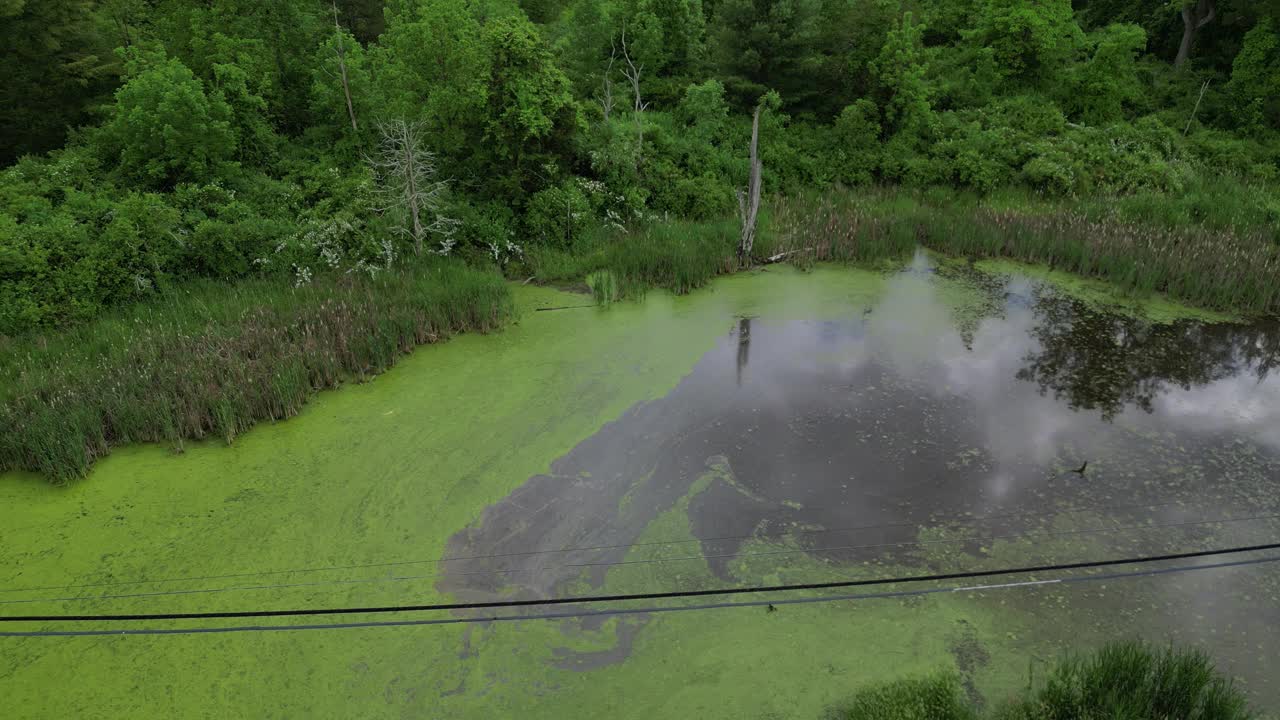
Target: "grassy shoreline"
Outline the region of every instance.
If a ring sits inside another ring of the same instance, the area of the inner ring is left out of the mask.
[[[1242,693],[1216,668],[1206,654],[1196,649],[1159,648],[1140,642],[1112,642],[1092,654],[1068,656],[1049,669],[1046,677],[986,713],[966,692],[959,677],[946,675],[904,680],[882,686],[865,688],[829,711],[828,720],[912,720],[923,717],[932,720],[1063,720],[1079,718],[1128,718],[1134,720],[1166,718],[1200,718],[1204,720],[1248,720],[1255,717]]]
[[[256,280],[227,287],[209,282],[160,303],[138,306],[61,333],[31,336],[13,342],[0,353],[0,426],[15,429],[0,435],[0,470],[35,470],[57,484],[85,475],[95,461],[122,444],[164,441],[180,451],[184,441],[218,436],[229,441],[258,422],[292,417],[317,391],[380,373],[417,345],[439,342],[459,332],[496,330],[513,316],[514,307],[508,286],[497,274],[468,268],[460,263],[445,263],[370,277],[349,275],[327,276],[297,289],[282,281]]]
[[[1099,200],[1068,204],[1035,202],[1025,198],[1000,198],[987,202],[964,202],[951,195],[834,191],[818,196],[774,199],[766,209],[753,253],[753,264],[780,259],[803,268],[818,262],[870,263],[907,258],[920,246],[948,255],[978,260],[1007,259],[1110,282],[1136,295],[1159,294],[1200,309],[1243,316],[1280,315],[1280,241],[1273,228],[1221,218],[1213,226],[1133,221],[1133,209],[1104,211]],[[588,278],[592,293],[601,304],[642,296],[649,287],[684,293],[702,286],[716,276],[738,271],[736,219],[711,222],[667,222],[633,232],[589,236],[569,250],[535,248],[525,262],[528,273],[543,283],[573,283]]]
[[[283,279],[199,284],[159,302],[128,307],[77,328],[0,341],[0,426],[17,429],[0,435],[0,470],[32,470],[59,484],[84,475],[114,447],[136,442],[165,442],[180,450],[184,441],[220,437],[229,442],[258,421],[289,418],[317,391],[384,372],[404,353],[459,332],[497,330],[515,315],[510,290],[499,275],[449,260],[377,276],[327,275],[296,289]],[[952,256],[1033,263],[1112,283],[1137,295],[1161,294],[1196,307],[1248,316],[1280,313],[1280,246],[1260,228],[1213,229],[1146,225],[1048,205],[934,203],[924,196],[867,192],[834,192],[818,197],[775,200],[764,217],[752,263],[779,257],[803,269],[821,261],[866,264],[909,257],[919,245]],[[613,236],[591,235],[569,251],[532,247],[522,269],[544,284],[585,284],[599,305],[641,297],[652,287],[683,295],[741,267],[736,255],[738,222],[731,219],[714,222],[663,222]]]

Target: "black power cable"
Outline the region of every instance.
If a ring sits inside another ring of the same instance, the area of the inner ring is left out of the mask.
[[[675,545],[708,542],[775,538],[900,528],[923,527],[919,522],[898,523],[784,531],[775,533],[742,535],[561,548],[484,555],[456,556],[434,559],[424,559],[241,572],[209,575],[57,585],[0,588],[0,594],[60,590],[70,590],[179,582],[188,582],[295,574],[447,563],[640,547]],[[1145,504],[1082,506],[1050,512],[1020,511],[982,515],[944,515],[931,517],[932,522],[956,522],[967,523],[1014,517],[1051,518],[1079,513],[1156,508],[1173,506],[1186,507],[1183,501],[1164,501]]]
[[[182,628],[140,628],[117,630],[0,631],[0,637],[47,638],[56,637],[185,635],[374,628],[486,623],[504,621],[554,620],[604,616],[613,616],[756,607],[913,597],[964,592],[976,592],[1056,584],[1060,585],[1150,577],[1216,569],[1261,565],[1280,561],[1278,556],[1250,560],[1185,566],[1148,570],[980,586],[952,587],[905,591],[822,596],[802,598],[631,608],[617,608],[600,610],[499,616],[483,616],[421,620],[375,621],[295,625],[264,625]]]
[[[457,610],[468,610],[683,598],[830,589],[976,578],[1141,564],[1280,549],[1280,542],[1265,544],[1141,557],[949,573],[815,583],[591,596],[524,600],[362,607],[208,612],[188,613],[0,616],[0,622],[97,622],[287,617],[357,614],[377,614]]]
[[[148,592],[0,600],[0,605],[32,604],[50,602],[84,602],[284,589],[331,586],[376,584],[431,579],[443,577],[493,576],[526,573],[536,574],[558,570],[592,567],[610,567],[643,564],[659,564],[716,559],[807,554],[816,555],[857,550],[931,546],[980,541],[1009,540],[1040,540],[1058,537],[1140,532],[1209,525],[1224,525],[1266,520],[1280,519],[1280,514],[1234,517],[1172,523],[1136,525],[1061,531],[976,535],[928,540],[917,540],[815,548],[759,551],[598,562],[573,563],[525,568],[438,572],[429,574],[329,580],[306,582],[232,586],[228,587],[154,591]]]

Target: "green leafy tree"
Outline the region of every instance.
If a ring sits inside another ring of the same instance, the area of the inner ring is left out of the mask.
[[[1236,102],[1242,124],[1256,129],[1268,126],[1274,129],[1280,129],[1280,23],[1266,16],[1245,37],[1244,46],[1234,61],[1229,90]]]
[[[1005,77],[1017,82],[1040,84],[1051,82],[1073,59],[1083,40],[1083,34],[1075,20],[1070,0],[988,0],[980,9],[973,29],[963,34],[970,45],[991,48],[998,66]]]
[[[814,49],[818,30],[820,0],[718,0],[715,7],[716,49],[718,62],[731,98],[741,108],[753,107],[759,97],[771,89],[777,90],[790,103],[802,103],[814,93],[809,81],[819,61]]]
[[[69,129],[86,122],[92,105],[108,93],[115,78],[117,64],[110,52],[110,42],[101,33],[90,0],[0,0],[0,43],[6,51],[6,79],[0,86],[0,164],[8,164],[23,154],[44,152],[60,145]]]
[[[834,123],[834,137],[836,141],[832,158],[836,177],[840,182],[851,185],[864,185],[872,182],[880,164],[881,148],[881,128],[878,108],[871,100],[864,98],[846,107]]]
[[[1142,92],[1142,86],[1138,79],[1137,56],[1146,45],[1147,37],[1140,26],[1129,24],[1118,24],[1108,26],[1092,34],[1087,41],[1094,50],[1089,60],[1074,69],[1063,89],[1067,91],[1062,105],[1086,124],[1101,124],[1122,119],[1125,107],[1139,98]]]
[[[425,0],[393,9],[388,17],[388,25],[377,47],[370,50],[371,74],[375,77],[377,114],[382,118],[401,118],[411,122],[422,122],[431,150],[440,155],[445,175],[458,176],[459,172],[448,166],[460,164],[471,154],[485,121],[489,59],[481,35],[481,25],[463,4],[449,0]]]
[[[169,53],[179,59],[207,84],[215,81],[216,65],[233,63],[245,71],[250,87],[267,102],[270,120],[276,129],[294,135],[310,124],[307,112],[315,47],[333,30],[329,4],[300,0],[220,0],[215,3],[192,3],[187,0],[156,0],[155,19],[152,23],[153,31]]]
[[[148,187],[167,188],[181,182],[205,182],[217,177],[235,154],[236,140],[232,127],[233,111],[220,95],[207,93],[192,71],[175,58],[146,57],[139,53],[130,53],[129,80],[116,94],[116,101],[108,121],[96,136],[96,146],[123,180]]]
[[[359,121],[353,122],[352,115],[368,126],[376,114],[377,105],[373,96],[374,88],[369,59],[364,47],[344,30],[327,37],[317,50],[312,81],[311,98],[311,113],[320,127],[332,134],[358,142],[360,130]],[[346,89],[349,89],[351,104],[348,108]]]
[[[534,26],[523,18],[504,18],[488,23],[485,29],[484,44],[490,59],[486,90],[487,101],[483,142],[490,169],[495,172],[504,170],[503,176],[493,175],[507,191],[519,194],[533,187],[540,168],[553,163],[567,151],[569,142],[580,123],[580,110],[572,95],[569,79],[556,65],[552,54]]]
[[[930,98],[931,90],[926,81],[927,58],[923,44],[925,27],[916,21],[911,13],[906,13],[896,28],[890,31],[878,57],[871,63],[870,68],[885,109],[885,119],[890,132],[905,130],[919,131],[930,125],[933,113]]]

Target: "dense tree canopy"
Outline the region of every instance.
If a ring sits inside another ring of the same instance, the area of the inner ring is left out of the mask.
[[[367,161],[388,122],[413,123],[448,189],[443,212],[458,225],[456,252],[484,262],[518,256],[520,245],[546,243],[568,248],[584,233],[665,215],[698,219],[730,216],[747,176],[751,111],[766,94],[781,101],[762,121],[765,192],[786,193],[838,184],[944,185],[984,193],[1016,185],[1059,197],[1097,193],[1184,192],[1225,174],[1242,183],[1272,187],[1280,176],[1280,0],[454,0],[0,0],[0,29],[10,72],[0,91],[0,315],[0,334],[90,317],[104,307],[163,291],[177,278],[378,266],[379,258],[404,257]],[[1271,192],[1249,210],[1280,223],[1280,203]]]

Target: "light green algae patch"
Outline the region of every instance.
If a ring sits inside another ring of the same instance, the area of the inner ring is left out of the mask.
[[[54,488],[31,474],[0,477],[0,589],[48,588],[4,594],[6,613],[168,612],[437,601],[438,561],[448,537],[630,406],[666,394],[739,316],[767,310],[780,319],[848,312],[875,299],[885,279],[872,273],[826,270],[805,274],[774,267],[767,272],[730,277],[687,298],[652,293],[643,303],[543,312],[533,309],[583,304],[583,297],[541,288],[515,288],[524,314],[516,326],[491,336],[463,336],[439,347],[423,348],[372,382],[323,394],[288,422],[260,426],[231,445],[193,444],[180,456],[155,446],[120,449],[70,488]],[[441,679],[459,672],[484,674],[491,654],[460,664],[465,639],[515,630],[445,628],[144,638],[0,639],[0,681],[9,717],[225,717],[229,714],[326,717],[398,715],[406,703],[430,703],[446,689]],[[489,717],[479,680],[454,700],[477,717]],[[13,602],[98,595],[136,596],[94,601]],[[231,587],[225,592],[156,596],[151,593]],[[396,567],[353,567],[394,562]]]
[[[1015,275],[1034,279],[1047,284],[1098,309],[1143,318],[1155,323],[1164,324],[1186,319],[1208,322],[1238,322],[1241,318],[1230,314],[1189,306],[1160,293],[1137,294],[1104,281],[1009,259],[985,259],[974,263],[979,270],[996,275]]]

